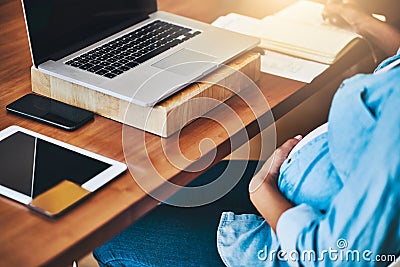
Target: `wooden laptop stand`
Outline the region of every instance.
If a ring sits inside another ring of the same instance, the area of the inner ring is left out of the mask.
[[[240,77],[225,69],[218,70],[207,76],[204,80],[212,81],[211,84],[202,82],[194,83],[172,96],[152,107],[145,107],[133,104],[128,101],[117,98],[43,73],[33,66],[31,69],[32,91],[39,94],[79,107],[92,111],[100,115],[155,134],[163,137],[167,137],[184,127],[190,119],[200,117],[207,112],[216,107],[215,102],[221,102],[225,101],[234,95],[234,93],[216,84],[234,84]],[[250,52],[226,64],[234,70],[240,71],[249,77],[252,81],[257,81],[260,76],[260,55],[254,52]],[[190,101],[196,98],[211,98],[218,101]],[[125,117],[128,106],[130,114],[136,115]]]

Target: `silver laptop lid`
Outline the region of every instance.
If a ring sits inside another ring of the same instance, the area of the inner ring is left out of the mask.
[[[82,0],[22,0],[32,56],[33,64],[37,67],[42,63],[50,59],[57,60],[120,31],[145,19],[152,13],[157,10],[157,4],[156,0],[108,0],[104,1]]]

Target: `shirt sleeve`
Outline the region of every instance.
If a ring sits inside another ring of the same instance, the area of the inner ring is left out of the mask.
[[[302,204],[288,210],[282,214],[278,222],[277,227],[277,233],[280,242],[286,251],[292,251],[296,250],[297,239],[300,234],[306,229],[310,227],[313,223],[319,220],[323,215],[319,211],[315,210],[310,206],[305,204]]]
[[[380,63],[374,71],[375,73],[381,69],[385,67],[391,63],[395,61],[400,58],[400,48],[399,48],[396,55],[393,56],[386,59]]]
[[[298,251],[300,265],[309,266],[347,266],[362,262],[366,265],[373,261],[376,266],[387,266],[389,262],[381,262],[382,255],[400,255],[400,126],[400,113],[397,108],[400,104],[400,87],[396,89],[387,102],[376,125],[370,141],[364,151],[360,151],[360,159],[342,189],[333,201],[327,213],[323,214],[309,206],[302,204],[283,213],[278,222],[277,233],[282,250],[288,255],[293,251]],[[298,261],[294,265],[299,266]]]

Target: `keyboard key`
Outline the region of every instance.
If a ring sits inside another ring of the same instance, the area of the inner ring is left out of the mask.
[[[145,54],[140,50],[141,51],[138,51],[134,53],[131,54],[132,57],[137,58],[142,56],[143,55]]]
[[[121,59],[117,62],[124,64],[129,63],[129,60],[125,59]]]
[[[130,55],[132,53],[128,52],[124,52],[120,54],[122,55],[121,56],[125,57]]]
[[[102,69],[95,72],[95,73],[99,75],[103,75],[107,73],[108,73],[108,71],[104,69]]]
[[[77,61],[75,62],[79,62],[83,64],[90,62],[89,61],[89,60],[83,58],[79,58],[75,60]]]
[[[194,36],[198,35],[202,32],[198,31],[192,31],[188,33],[191,34]]]
[[[119,54],[120,55],[116,55],[112,58],[119,59],[117,60],[124,58],[123,55]]]
[[[102,76],[104,76],[108,78],[113,78],[117,76],[118,75],[110,72],[106,73]]]
[[[119,69],[123,71],[128,71],[130,68],[131,70],[131,68],[125,65],[121,66],[117,69]]]
[[[142,51],[144,55],[145,54],[151,51],[152,51],[152,49],[148,47],[143,47],[145,48],[141,49],[141,53]]]
[[[113,50],[113,54],[117,56],[118,55],[119,55],[126,50],[121,48],[117,48]]]
[[[78,67],[84,63],[78,62],[72,62],[68,64],[68,61],[67,64],[73,66],[74,67]]]
[[[180,40],[174,40],[170,42],[166,45],[169,46],[171,48],[177,45],[183,41]]]
[[[123,73],[124,72],[118,69],[116,69],[112,71],[113,74],[118,75]]]
[[[108,58],[107,61],[107,62],[114,63],[118,61],[118,59],[113,57],[112,58]]]
[[[87,70],[91,72],[96,72],[102,69],[104,67],[100,66],[96,65],[98,66],[94,66],[91,68]]]
[[[103,68],[106,69],[104,70],[111,71],[115,69],[115,68],[111,66],[107,66]]]
[[[87,70],[93,67],[94,67],[94,65],[89,63],[87,63],[78,67],[81,69],[86,70]]]
[[[148,53],[136,59],[135,61],[139,63],[142,63],[152,58],[169,49],[170,47],[166,45],[166,46],[159,47],[159,48]]]
[[[119,67],[123,65],[123,64],[119,62],[116,62],[111,65],[112,66],[118,68]]]
[[[106,54],[96,59],[100,60],[98,61],[105,61],[113,56],[114,55]]]
[[[91,54],[89,55],[88,56],[87,54],[86,59],[92,60],[96,59],[96,56],[95,56]]]
[[[139,63],[133,61],[131,62],[130,62],[126,64],[125,65],[131,68],[135,67],[139,65]]]
[[[112,49],[108,51],[108,54],[114,56],[119,54],[120,52],[119,53],[117,49]]]

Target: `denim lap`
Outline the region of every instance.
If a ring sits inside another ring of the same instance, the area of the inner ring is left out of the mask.
[[[278,183],[279,188],[285,197],[295,205],[305,203],[321,211],[325,211],[328,209],[333,197],[339,192],[343,185],[342,181],[336,172],[330,158],[328,143],[328,133],[322,133],[303,146],[300,150],[296,151],[290,158],[286,159],[281,168]]]
[[[217,235],[217,245],[218,251],[222,259],[226,266],[277,266],[276,262],[270,260],[267,256],[269,251],[273,250],[277,251],[279,247],[279,243],[275,234],[265,220],[260,216],[252,214],[244,214],[238,215],[231,212],[224,212],[221,217]]]

